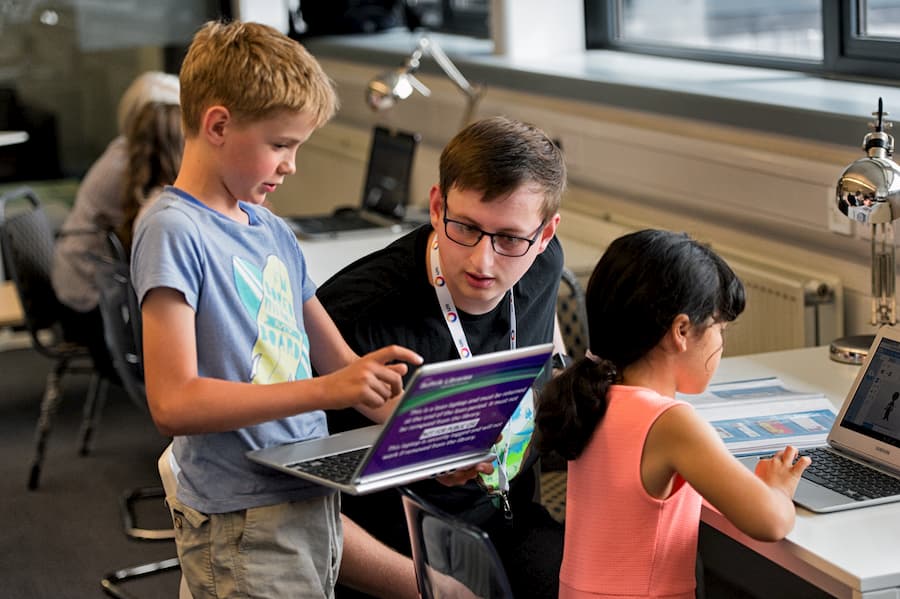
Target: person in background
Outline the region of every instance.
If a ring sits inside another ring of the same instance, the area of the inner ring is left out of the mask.
[[[126,251],[130,254],[133,231],[137,220],[143,215],[165,186],[174,183],[181,161],[184,141],[181,125],[180,105],[157,102],[149,102],[139,110],[126,133],[128,162],[122,200],[123,210],[122,221],[116,232]]]
[[[790,446],[757,465],[755,475],[731,455],[714,429],[685,402],[674,399],[676,392],[698,394],[706,388],[720,361],[724,345],[724,328],[745,309],[745,288],[729,266],[709,248],[682,234],[656,230],[643,230],[619,238],[609,246],[592,273],[586,293],[590,348],[586,355],[548,383],[539,397],[536,418],[536,442],[543,451],[555,450],[568,460],[565,548],[560,576],[559,598],[636,597],[695,598],[695,563],[701,502],[704,498],[743,532],[759,541],[782,539],[793,527],[796,512],[791,499],[803,470],[811,463]]]
[[[346,267],[319,288],[318,297],[354,351],[365,353],[392,341],[414,350],[429,363],[556,341],[557,352],[564,352],[555,317],[557,293],[564,261],[562,248],[555,234],[560,217],[558,211],[567,178],[563,154],[540,128],[500,115],[478,121],[457,134],[440,154],[439,183],[430,188],[430,222],[386,247]],[[516,598],[546,598],[556,596],[564,530],[536,500],[535,452],[528,449],[533,427],[533,406],[527,399],[519,408],[496,450],[505,458],[496,464],[496,475],[451,488],[427,480],[412,487],[429,502],[486,530],[510,573]],[[377,538],[401,552],[411,552],[400,496],[394,489],[378,493],[343,499],[343,511]],[[335,432],[371,424],[371,420],[352,410],[328,411],[329,427]],[[350,597],[354,594],[339,588],[339,597]]]
[[[179,84],[176,76],[156,71],[149,71],[140,75],[130,84],[119,101],[117,113],[118,136],[112,140],[103,153],[91,167],[79,185],[73,206],[65,221],[55,246],[51,271],[52,286],[62,305],[61,321],[66,339],[88,346],[97,369],[112,371],[110,358],[104,340],[102,319],[98,306],[99,294],[95,284],[96,256],[109,256],[107,232],[121,227],[125,216],[125,191],[129,170],[128,131],[134,127],[134,119],[144,105],[150,102],[177,106],[179,102]]]

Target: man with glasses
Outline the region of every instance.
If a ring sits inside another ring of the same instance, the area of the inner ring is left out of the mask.
[[[414,350],[429,363],[553,341],[561,354],[563,347],[555,316],[556,297],[563,264],[563,251],[555,235],[559,219],[558,209],[567,176],[561,150],[539,129],[504,116],[480,120],[454,136],[440,157],[440,182],[430,190],[430,223],[345,268],[318,289],[317,295],[350,345],[359,353],[394,342]],[[459,487],[448,487],[429,480],[412,486],[430,502],[481,527],[490,535],[510,575],[516,597],[556,597],[564,531],[535,499],[534,452],[524,451],[533,428],[533,412],[525,401],[505,434],[498,453],[508,458],[495,462],[495,473]],[[409,540],[399,494],[391,490],[361,497],[343,496],[343,511],[384,543],[409,554]],[[329,431],[336,432],[372,423],[353,410],[330,412]],[[337,597],[351,597],[344,589],[338,589]]]

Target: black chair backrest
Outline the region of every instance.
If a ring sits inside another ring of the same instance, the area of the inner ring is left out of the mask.
[[[582,358],[589,346],[589,338],[585,302],[585,293],[575,274],[565,267],[561,276],[561,283],[557,300],[557,312],[564,344],[569,355],[576,359]]]
[[[53,328],[57,325],[61,306],[52,287],[50,276],[53,257],[54,233],[38,198],[30,188],[22,187],[0,196],[0,240],[4,261],[18,292],[25,316],[26,326],[34,339],[36,349],[47,352],[49,347],[39,339],[38,332]],[[8,218],[6,213],[13,213]]]
[[[131,284],[128,259],[115,233],[109,231],[108,238],[112,253],[112,258],[97,258],[98,262],[95,274],[95,280],[99,295],[99,306],[104,325],[104,335],[108,351],[112,357],[114,367],[122,383],[132,400],[142,406],[146,406],[146,398],[141,350],[141,327],[140,312],[134,290]]]
[[[400,488],[409,531],[418,586],[422,599],[432,599],[443,596],[455,596],[452,591],[454,586],[464,585],[476,597],[488,599],[508,599],[513,596],[506,572],[492,542],[485,532],[471,524],[448,514],[431,505],[407,488]]]

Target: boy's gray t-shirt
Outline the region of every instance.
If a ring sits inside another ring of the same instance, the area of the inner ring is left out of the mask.
[[[309,277],[303,255],[291,230],[267,209],[241,202],[240,207],[249,215],[250,225],[240,224],[211,209],[181,190],[168,187],[137,225],[132,255],[132,278],[140,303],[153,288],[166,287],[180,291],[195,312],[198,373],[201,377],[266,384],[312,377],[309,342],[304,328],[302,304],[315,295],[315,286]],[[329,494],[330,490],[258,465],[245,458],[245,451],[328,435],[324,412],[313,411],[228,432],[181,436],[174,439],[174,454],[179,467],[178,500],[204,513],[220,513]]]

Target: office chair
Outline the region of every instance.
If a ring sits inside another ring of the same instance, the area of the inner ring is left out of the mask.
[[[33,349],[54,361],[54,366],[47,377],[35,433],[35,448],[27,486],[31,491],[38,487],[49,432],[60,398],[60,381],[65,373],[90,373],[91,379],[85,403],[82,424],[80,453],[86,456],[94,422],[105,398],[108,379],[98,371],[92,361],[88,348],[65,338],[59,318],[62,307],[53,290],[50,279],[54,242],[54,233],[35,193],[27,187],[21,187],[0,196],[0,245],[6,268],[15,284],[25,317],[25,326],[30,333]]]
[[[111,251],[111,258],[99,258],[95,274],[106,343],[120,381],[130,399],[143,409],[147,410],[146,398],[140,349],[141,332],[140,313],[135,294],[130,282],[128,257],[115,233],[110,231],[107,236]],[[149,499],[164,500],[166,491],[161,487],[142,487],[125,492],[121,500],[121,510],[125,534],[130,538],[149,541],[174,539],[174,529],[148,529],[135,525],[135,506],[137,502]],[[177,557],[117,570],[106,575],[101,581],[101,586],[108,595],[121,599],[131,599],[131,595],[120,586],[123,582],[155,573],[171,570],[180,567]]]
[[[575,359],[583,358],[586,350],[589,346],[589,339],[584,290],[573,272],[567,268],[563,268],[557,302],[557,313],[563,338],[568,354]]]
[[[583,358],[589,345],[589,339],[584,290],[573,272],[567,268],[563,268],[557,299],[557,316],[567,353],[574,359]],[[541,499],[550,512],[558,518],[564,518],[566,460],[555,451],[541,455],[540,465],[542,470],[541,483]]]
[[[508,599],[513,597],[509,580],[498,554],[488,535],[482,530],[431,505],[407,488],[401,486],[400,490],[409,532],[418,587],[422,599],[433,599],[453,594],[449,592],[454,587],[464,586],[477,597],[488,599]]]

